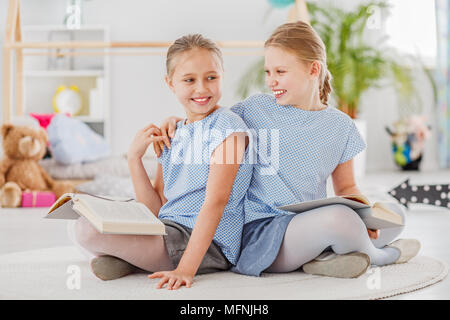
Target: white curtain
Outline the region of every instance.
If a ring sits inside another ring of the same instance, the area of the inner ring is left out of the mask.
[[[450,68],[450,40],[449,36],[450,25],[449,21],[450,15],[450,0],[436,0],[436,10],[438,43],[438,64],[436,72],[436,79],[438,90],[437,112],[438,114],[438,132],[439,154],[439,160],[441,168],[450,168],[450,76],[449,72]]]

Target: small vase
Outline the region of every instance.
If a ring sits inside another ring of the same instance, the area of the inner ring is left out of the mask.
[[[416,171],[420,170],[420,165],[422,158],[422,154],[420,154],[420,156],[416,159],[401,167],[403,171]]]

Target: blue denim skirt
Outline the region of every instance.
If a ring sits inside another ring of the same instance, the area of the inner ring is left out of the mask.
[[[235,266],[231,267],[232,272],[253,276],[258,276],[274,262],[278,254],[288,225],[295,214],[281,215],[255,220],[244,225],[242,239],[240,256]]]

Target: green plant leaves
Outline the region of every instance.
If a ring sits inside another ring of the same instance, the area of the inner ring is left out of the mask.
[[[392,50],[384,45],[385,37],[375,44],[369,43],[365,35],[368,21],[376,10],[383,10],[389,7],[384,1],[373,1],[359,6],[355,10],[347,12],[340,8],[331,6],[323,6],[308,1],[307,5],[311,20],[311,24],[320,36],[326,47],[328,69],[332,75],[332,83],[334,100],[339,104],[336,106],[354,118],[357,116],[358,107],[362,94],[369,88],[383,86],[381,79],[390,78],[402,102],[406,103],[413,98],[419,98],[415,93],[411,70],[397,62]],[[241,98],[245,98],[253,87],[262,91],[268,91],[265,87],[264,59],[260,59],[248,69],[241,79],[239,84],[238,93]]]

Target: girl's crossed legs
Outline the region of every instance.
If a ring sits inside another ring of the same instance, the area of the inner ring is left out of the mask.
[[[386,229],[381,231],[379,238],[373,241],[369,238],[366,227],[356,212],[344,205],[331,205],[306,212],[295,216],[288,225],[278,256],[273,263],[266,271],[271,272],[288,272],[296,270],[306,263],[318,257],[329,246],[337,255],[357,251],[366,253],[371,259],[371,263],[375,265],[384,265],[393,263],[400,256],[396,249],[384,247],[391,242],[403,231],[404,227]],[[84,217],[80,217],[74,225],[75,241],[94,256],[109,255],[114,256],[126,261],[139,268],[151,272],[174,269],[170,259],[162,236],[140,235],[116,235],[99,233]],[[398,206],[396,212],[401,213],[405,222],[404,211]]]
[[[159,235],[126,235],[102,234],[95,229],[87,219],[80,217],[76,222],[74,227],[75,238],[76,242],[95,256],[110,255],[122,259],[139,268],[150,272],[154,272],[164,270],[172,270],[173,267],[166,248],[163,237]]]
[[[384,247],[401,234],[403,227],[382,230],[378,239],[372,241],[369,237],[366,226],[354,210],[344,205],[330,205],[296,215],[288,225],[278,256],[273,263],[266,271],[271,272],[290,272],[296,270],[306,263],[316,258],[329,246],[336,254],[344,254],[356,251],[365,253],[371,258],[371,264],[380,266],[394,263],[399,257],[399,251],[393,248]],[[403,215],[405,221],[403,209],[394,203],[393,205],[398,207],[394,210]]]

